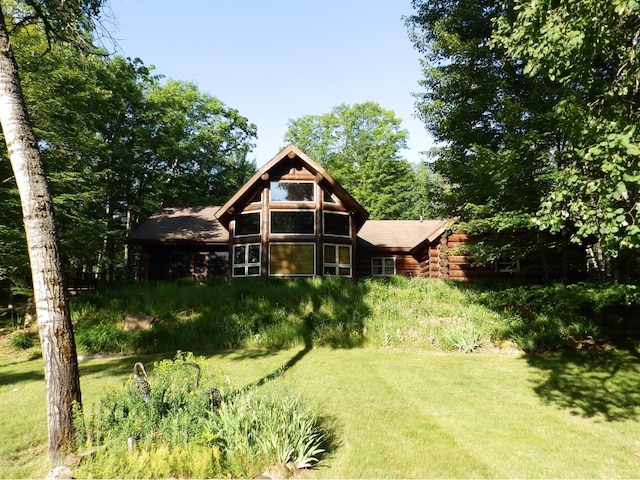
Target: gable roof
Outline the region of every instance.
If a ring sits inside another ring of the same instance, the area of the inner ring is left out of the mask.
[[[198,244],[215,244],[219,243],[226,244],[229,239],[229,233],[220,223],[214,213],[219,210],[219,206],[206,206],[203,207],[165,208],[153,214],[150,218],[135,229],[128,237],[128,241],[132,243],[144,243],[177,244],[181,243]]]
[[[262,180],[269,179],[269,173],[285,159],[298,159],[308,171],[316,176],[316,181],[321,185],[327,186],[332,193],[336,195],[343,205],[354,214],[358,229],[362,226],[369,216],[368,212],[322,167],[305,154],[294,145],[289,145],[258,170],[245,185],[236,192],[216,213],[216,217],[227,228],[234,212],[247,198],[255,192],[255,185]]]
[[[370,248],[395,248],[405,250],[412,250],[426,243],[431,243],[441,235],[449,224],[449,220],[368,220],[363,226],[358,233],[358,247]]]

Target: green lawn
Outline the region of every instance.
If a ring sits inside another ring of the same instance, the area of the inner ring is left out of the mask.
[[[636,350],[605,349],[597,352],[526,355],[486,353],[465,354],[373,349],[342,349],[316,348],[309,350],[287,349],[270,351],[246,349],[207,355],[202,367],[229,376],[237,388],[263,380],[262,389],[283,389],[301,393],[334,430],[336,447],[311,475],[316,477],[349,478],[393,477],[398,478],[454,477],[459,478],[627,478],[640,476],[640,356]],[[0,475],[4,478],[43,477],[46,472],[46,424],[41,360],[22,360],[5,357],[0,361]],[[81,378],[85,408],[90,411],[109,387],[122,385],[130,374],[134,358],[118,358],[81,361]],[[293,359],[295,363],[280,376],[273,374]],[[149,365],[161,356],[140,357]]]

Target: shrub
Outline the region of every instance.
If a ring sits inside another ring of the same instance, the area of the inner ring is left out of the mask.
[[[179,353],[173,361],[164,361],[156,364],[148,380],[150,388],[146,401],[137,388],[134,379],[121,389],[106,396],[95,413],[85,422],[81,416],[76,416],[76,430],[85,434],[83,441],[86,448],[99,448],[80,467],[76,475],[84,477],[120,478],[137,477],[157,478],[178,477],[253,477],[269,466],[280,465],[293,469],[311,467],[317,463],[323,450],[322,445],[324,434],[317,418],[309,412],[299,398],[286,394],[265,396],[256,390],[232,391],[229,383],[219,380],[212,386],[203,387],[199,381],[199,368],[193,355]]]
[[[34,332],[26,330],[21,330],[14,332],[11,336],[10,341],[10,345],[14,348],[20,350],[26,350],[33,347],[37,344],[37,334]]]
[[[442,334],[441,341],[441,347],[447,350],[455,350],[466,353],[472,352],[481,347],[483,343],[481,334],[475,326],[471,323],[457,323],[447,328],[446,328]]]

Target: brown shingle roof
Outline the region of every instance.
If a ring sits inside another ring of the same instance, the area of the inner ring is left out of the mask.
[[[229,239],[229,233],[220,223],[214,213],[221,207],[215,206],[205,207],[165,208],[152,215],[149,219],[134,230],[128,238],[131,243],[147,242],[168,243],[198,243],[202,244],[221,243],[227,243]]]
[[[358,233],[358,247],[396,248],[409,250],[426,241],[430,242],[436,239],[444,230],[449,221],[442,220],[367,220]]]

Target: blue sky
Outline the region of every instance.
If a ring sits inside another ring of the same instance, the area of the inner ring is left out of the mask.
[[[431,138],[420,121],[416,119],[413,93],[420,91],[418,82],[421,77],[418,54],[410,42],[401,16],[412,14],[410,0],[110,0],[107,27],[118,44],[117,53],[132,58],[139,57],[148,65],[155,65],[155,73],[174,79],[195,82],[201,90],[215,96],[257,125],[258,131],[257,147],[251,155],[260,167],[280,151],[289,119],[328,113],[337,105],[373,101],[394,112],[409,132],[408,149],[401,154],[413,163],[422,160],[421,152],[433,146]]]

